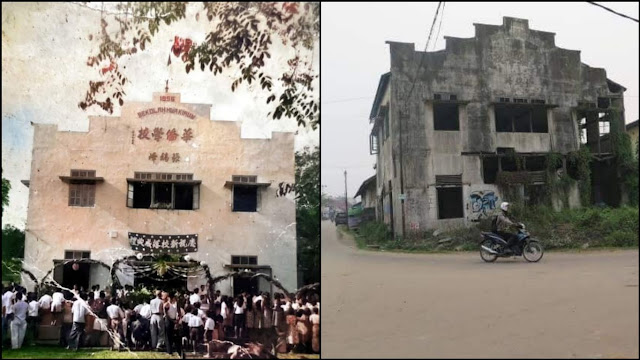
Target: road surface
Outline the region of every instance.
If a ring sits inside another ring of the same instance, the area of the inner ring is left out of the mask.
[[[545,357],[568,358],[639,358],[638,250],[596,251],[579,253],[547,252],[539,263],[528,263],[522,258],[499,259],[494,263],[484,263],[477,253],[431,254],[405,254],[357,250],[351,238],[339,232],[330,221],[322,221],[322,358],[422,358],[426,357],[499,358]]]

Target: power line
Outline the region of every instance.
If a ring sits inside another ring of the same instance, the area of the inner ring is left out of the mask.
[[[441,15],[439,24],[434,43],[432,50],[435,50],[439,36],[440,30],[442,23],[442,21],[444,16],[445,2],[443,2],[442,7],[442,13]]]
[[[424,52],[426,53],[427,52],[433,30],[440,10],[442,3],[443,2],[439,2],[438,5],[429,33],[425,47]],[[422,54],[421,58],[420,59],[420,63],[416,71],[416,74],[412,83],[412,86],[409,92],[408,91],[407,99],[410,99],[411,94],[414,89],[419,73],[423,63],[423,60],[426,54]]]
[[[633,18],[621,13],[619,13],[609,8],[591,1],[587,1],[587,3],[589,3],[595,6],[601,7],[602,8],[619,16],[629,19],[638,23],[639,22],[637,19]]]

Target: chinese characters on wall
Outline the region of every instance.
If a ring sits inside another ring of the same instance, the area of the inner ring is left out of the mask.
[[[197,252],[197,243],[198,235],[196,234],[180,235],[156,235],[136,233],[128,233],[129,240],[132,250],[148,253],[178,253]]]
[[[156,127],[152,130],[147,127],[141,127],[138,131],[138,138],[141,140],[154,140],[158,142],[162,141],[166,136],[166,141],[172,142],[176,141],[180,135],[177,129],[173,128],[166,131],[166,134],[163,127]],[[170,161],[174,163],[180,162],[180,153],[172,153],[170,158],[168,152],[161,152],[159,156],[157,152],[150,152],[148,159],[155,163],[158,160],[166,162]],[[185,142],[192,140],[194,136],[191,127],[186,129],[183,129],[181,139]]]

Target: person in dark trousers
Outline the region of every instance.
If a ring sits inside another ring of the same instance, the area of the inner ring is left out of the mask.
[[[520,225],[510,220],[508,211],[510,203],[506,202],[502,202],[500,206],[501,212],[497,215],[496,224],[497,228],[497,232],[503,239],[507,240],[507,244],[505,248],[506,252],[513,252],[512,247],[516,243],[517,239],[517,234],[516,230]]]
[[[177,300],[174,293],[171,297],[167,292],[163,292],[164,310],[165,316],[164,320],[165,322],[165,340],[166,350],[168,354],[172,354],[175,348],[174,343],[175,340],[174,337],[176,322],[178,314],[178,307]]]
[[[78,299],[74,302],[72,307],[73,323],[71,331],[69,337],[69,348],[77,351],[80,345],[82,336],[83,336],[85,328],[85,315],[87,314],[87,310],[88,304],[86,303],[87,293],[81,292]]]

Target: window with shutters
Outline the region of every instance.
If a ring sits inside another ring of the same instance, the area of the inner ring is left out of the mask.
[[[69,206],[86,207],[93,207],[95,204],[95,184],[94,184],[73,183],[69,185],[69,199],[68,204]]]

